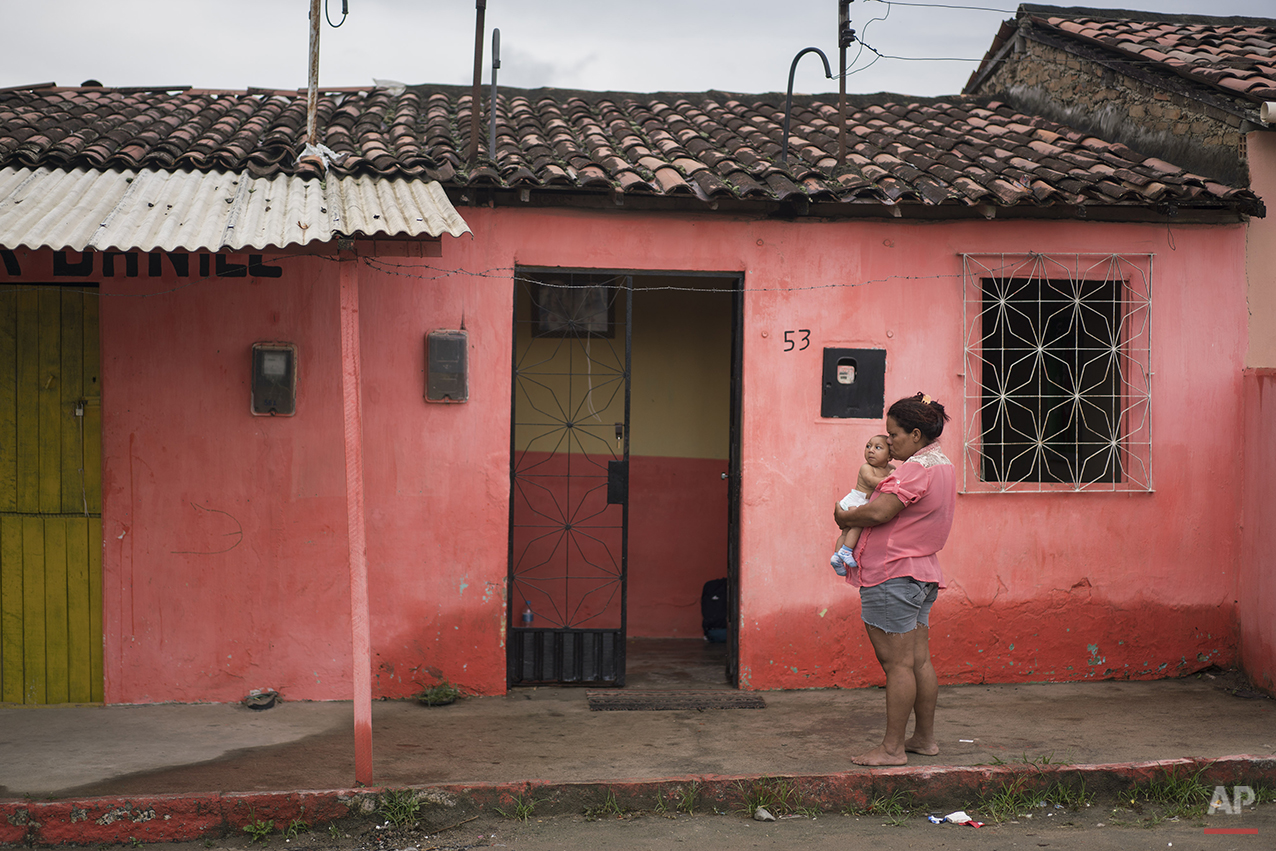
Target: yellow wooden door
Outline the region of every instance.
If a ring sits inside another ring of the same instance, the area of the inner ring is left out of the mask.
[[[95,288],[0,284],[0,702],[23,703],[93,702],[103,700],[101,568],[101,422],[98,333],[98,296]]]

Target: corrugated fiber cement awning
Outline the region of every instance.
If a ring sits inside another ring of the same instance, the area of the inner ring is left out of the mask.
[[[328,242],[341,236],[459,236],[470,231],[439,183],[368,176],[330,176],[324,181],[284,175],[258,179],[242,173],[28,169],[0,168],[0,247],[113,250],[209,251],[278,248]]]

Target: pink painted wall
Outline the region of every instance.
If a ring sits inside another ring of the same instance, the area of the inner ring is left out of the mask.
[[[881,430],[877,421],[825,421],[819,417],[820,351],[825,345],[886,348],[888,401],[923,389],[948,404],[955,417],[944,445],[959,458],[962,382],[960,252],[1154,252],[1153,419],[1155,492],[1134,494],[962,495],[953,536],[941,557],[950,583],[933,615],[935,661],[944,683],[1164,676],[1237,660],[1241,548],[1237,531],[1246,485],[1240,466],[1214,464],[1210,440],[1242,433],[1246,335],[1244,226],[1176,228],[1172,246],[1164,226],[986,221],[940,224],[751,221],[719,217],[464,208],[474,236],[444,240],[442,258],[394,258],[360,268],[370,600],[376,695],[407,695],[429,667],[472,692],[503,692],[509,453],[511,270],[517,265],[731,272],[745,274],[740,673],[745,688],[860,686],[881,681],[858,616],[858,598],[828,569],[832,502],[847,490],[864,436]],[[106,691],[109,702],[235,700],[252,688],[277,688],[297,700],[349,697],[349,610],[338,352],[337,263],[304,256],[279,259],[281,278],[178,280],[166,262],[161,279],[92,276],[102,284]],[[290,340],[300,348],[300,399],[294,419],[248,416],[248,350],[258,340]],[[470,333],[470,402],[449,407],[422,402],[424,334],[463,324]],[[809,329],[810,349],[784,352],[784,332]],[[24,278],[47,281],[49,273],[27,252]]]
[[[1273,425],[1276,414],[1276,386],[1273,381],[1276,367],[1276,131],[1253,131],[1246,138],[1252,189],[1263,198],[1268,207],[1267,217],[1250,219],[1247,230],[1247,252],[1249,341],[1244,382],[1245,416],[1245,521],[1243,527],[1242,581],[1239,599],[1242,665],[1255,684],[1276,695],[1276,558],[1276,532],[1268,520],[1271,506],[1276,504],[1276,443]]]
[[[463,689],[488,693],[503,691],[505,678],[504,634],[509,482],[509,380],[512,289],[505,281],[466,275],[440,276],[435,268],[467,267],[464,250],[471,240],[444,238],[443,257],[421,260],[389,258],[381,275],[365,266],[361,274],[364,427],[371,632],[373,639],[373,694],[401,697],[419,690],[415,680],[431,681],[418,669],[429,666]],[[424,334],[433,329],[463,328],[469,332],[470,402],[456,405],[424,403]]]
[[[100,256],[91,275],[59,282],[100,282],[103,377],[105,694],[108,702],[236,700],[253,688],[276,688],[292,699],[350,698],[352,671],[338,324],[338,263],[312,256],[268,257],[281,271],[279,278],[199,278],[194,260],[190,276],[178,278],[165,260],[161,277],[150,277],[144,256],[139,277],[127,278],[122,261],[104,278]],[[361,310],[369,590],[375,694],[402,695],[417,690],[414,678],[432,683],[431,668],[470,691],[500,691],[504,680],[503,624],[508,484],[509,285],[476,286],[473,278],[434,279],[430,259],[389,257],[381,273],[363,265]],[[262,419],[249,415],[249,346],[264,339],[294,342],[299,350],[297,416]],[[473,404],[449,406],[423,402],[424,336],[431,329],[461,327],[470,333]],[[22,252],[25,276],[50,281],[52,253]]]
[[[1251,319],[1249,345],[1246,366],[1259,368],[1276,367],[1276,130],[1258,130],[1246,135],[1246,152],[1250,173],[1250,188],[1263,199],[1267,207],[1267,217],[1249,219],[1247,244],[1248,304]]]
[[[881,679],[858,619],[858,598],[825,567],[833,532],[828,505],[845,491],[859,440],[881,427],[877,422],[830,422],[819,419],[819,352],[826,345],[882,347],[888,350],[887,388],[892,399],[922,389],[949,403],[960,422],[962,351],[959,252],[1154,252],[1154,494],[963,495],[953,538],[943,557],[951,584],[936,612],[936,657],[944,682],[965,682],[1165,676],[1236,660],[1236,574],[1240,471],[1232,466],[1204,479],[1197,473],[1200,435],[1240,433],[1240,372],[1245,350],[1244,230],[1238,225],[1175,230],[1172,245],[1163,226],[1068,223],[787,223],[611,214],[587,219],[582,213],[465,210],[475,232],[473,268],[532,265],[745,272],[746,282],[740,668],[743,685],[754,688],[864,685]],[[811,329],[812,347],[805,352],[783,352],[784,330]],[[843,289],[771,291],[833,283],[854,284]],[[946,440],[959,456],[959,428]]]
[[[161,278],[100,277],[103,390],[103,480],[105,695],[106,702],[234,700],[254,688],[273,688],[303,698],[350,693],[350,614],[345,521],[339,369],[338,326],[335,267],[311,259],[290,262],[281,280],[176,278],[169,267]],[[251,343],[278,339],[299,345],[297,417],[258,419],[248,413],[248,385]]]
[[[1276,696],[1276,530],[1271,522],[1272,505],[1276,505],[1276,369],[1246,370],[1244,377],[1245,438],[1243,459],[1245,472],[1242,535],[1242,570],[1238,600],[1240,623],[1240,662],[1255,685]]]

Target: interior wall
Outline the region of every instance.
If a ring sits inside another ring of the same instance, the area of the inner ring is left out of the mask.
[[[727,483],[721,475],[728,471],[732,279],[661,276],[635,279],[630,491],[629,579],[629,635],[639,637],[702,637],[703,633],[700,601],[704,582],[727,576]]]

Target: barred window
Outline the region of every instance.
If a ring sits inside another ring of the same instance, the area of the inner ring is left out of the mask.
[[[1151,255],[1024,255],[963,255],[965,334],[964,405],[965,492],[1082,491],[1151,491],[1149,354]]]

